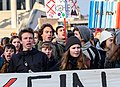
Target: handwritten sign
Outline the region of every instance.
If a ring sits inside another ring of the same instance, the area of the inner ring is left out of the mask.
[[[78,5],[77,0],[45,0],[45,4],[46,10],[47,18],[65,18],[78,17]]]

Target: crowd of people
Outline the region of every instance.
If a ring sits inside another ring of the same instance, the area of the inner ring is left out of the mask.
[[[97,69],[116,68],[120,68],[120,30],[116,29],[113,30],[115,31],[110,31],[106,29],[102,30],[97,28],[94,32],[86,26],[75,26],[73,30],[66,30],[67,34],[66,35],[64,30],[65,30],[63,25],[57,26],[55,30],[52,25],[48,23],[44,23],[39,30],[35,30],[28,27],[25,27],[19,31],[19,33],[10,37],[4,37],[1,39],[0,54],[0,73],[22,73],[43,72],[53,71],[74,70],[80,70]]]

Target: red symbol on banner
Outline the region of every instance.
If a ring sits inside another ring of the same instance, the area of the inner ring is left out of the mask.
[[[12,78],[2,87],[10,87],[17,79],[18,78]]]
[[[47,12],[48,13],[51,11],[56,14],[56,13],[53,9],[53,8],[55,5],[55,1],[53,0],[49,0],[51,1],[48,1],[46,5],[49,9]],[[49,5],[52,1],[53,5],[50,7]]]
[[[73,5],[72,6],[71,8],[75,7],[77,10],[76,3],[77,5],[77,0],[75,2],[72,0]]]

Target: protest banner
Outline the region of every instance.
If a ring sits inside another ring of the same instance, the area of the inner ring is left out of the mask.
[[[120,69],[96,69],[94,70],[78,70],[64,71],[48,72],[31,73],[8,73],[0,74],[0,87],[119,87],[120,81]]]

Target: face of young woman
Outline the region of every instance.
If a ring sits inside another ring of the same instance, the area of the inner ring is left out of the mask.
[[[112,37],[106,40],[106,48],[109,48],[110,49],[112,45],[113,41],[113,38]]]
[[[14,38],[16,39],[13,39],[12,43],[15,47],[17,52],[18,50],[19,52],[20,46],[20,39],[19,38]]]
[[[45,53],[48,57],[49,59],[52,55],[52,49],[48,48],[42,48],[41,51]]]
[[[73,57],[79,57],[81,49],[79,44],[75,44],[71,46],[70,49],[70,55]]]

